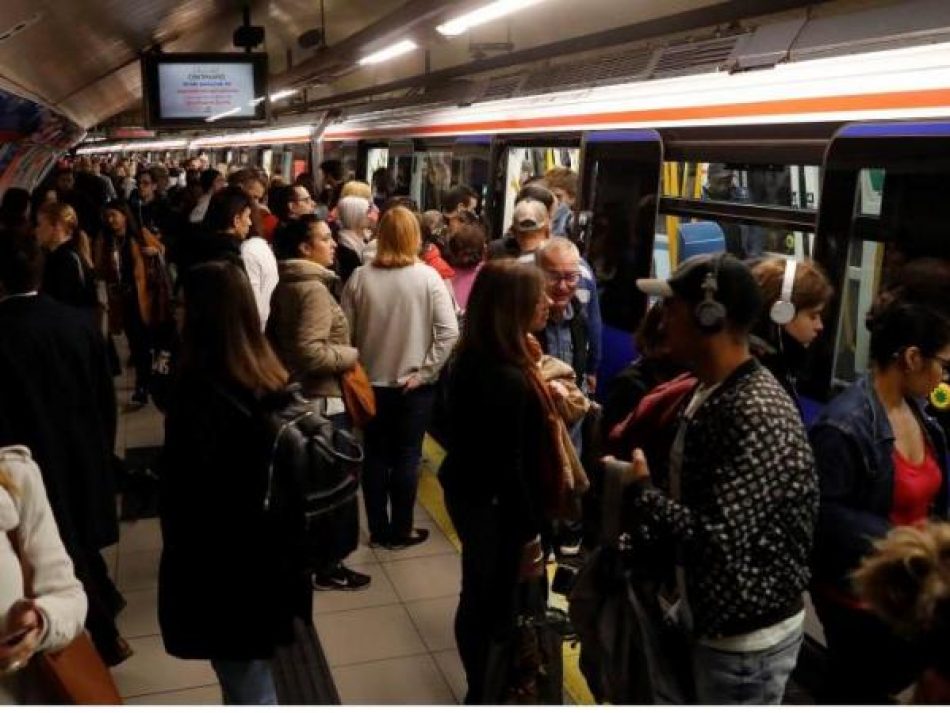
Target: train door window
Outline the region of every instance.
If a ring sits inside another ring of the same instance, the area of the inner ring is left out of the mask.
[[[820,168],[816,166],[800,165],[743,165],[685,161],[664,163],[661,182],[663,199],[654,247],[654,265],[658,276],[668,275],[682,259],[698,253],[724,250],[743,259],[770,256],[804,258],[811,256],[814,245],[814,218],[819,199]]]
[[[416,152],[413,158],[413,169],[409,194],[416,203],[420,211],[433,210],[441,210],[442,196],[450,189],[452,178],[452,151],[444,149]]]
[[[374,147],[368,149],[367,156],[367,162],[365,180],[367,183],[372,184],[372,178],[374,173],[380,168],[387,169],[389,165],[389,147]]]
[[[573,147],[509,147],[506,166],[505,193],[502,230],[506,231],[511,224],[516,195],[531,178],[543,176],[547,170],[557,166],[568,168],[577,172],[580,164],[580,149]]]
[[[270,177],[272,173],[273,150],[269,148],[263,150],[262,155],[262,167],[266,174]]]
[[[839,384],[848,384],[868,371],[870,336],[865,324],[865,317],[880,287],[885,249],[884,244],[875,241],[855,240],[850,244],[848,264],[842,290],[840,316],[834,356],[834,380]]]

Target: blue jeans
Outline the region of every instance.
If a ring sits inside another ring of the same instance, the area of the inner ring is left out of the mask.
[[[212,659],[211,664],[218,678],[222,691],[222,700],[225,705],[277,705],[277,694],[269,660],[230,660]]]
[[[413,527],[413,514],[418,482],[418,469],[421,456],[422,443],[429,420],[436,393],[434,385],[425,385],[405,394],[401,388],[374,387],[377,411],[375,418],[368,423],[365,432],[365,453],[362,482],[366,512],[371,539],[383,543],[393,537],[402,537],[411,534]]]
[[[772,705],[781,703],[789,676],[795,667],[799,650],[804,637],[803,628],[799,628],[774,646],[761,651],[751,652],[732,652],[722,651],[697,643],[694,648],[693,661],[697,700],[698,704],[755,705]]]

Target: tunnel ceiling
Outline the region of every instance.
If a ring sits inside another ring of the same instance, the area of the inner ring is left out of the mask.
[[[488,0],[323,0],[327,47],[302,48],[297,39],[306,31],[321,27],[321,0],[251,0],[251,23],[264,25],[272,79],[271,91],[293,86],[305,90],[295,101],[319,99],[469,62],[688,11],[730,4],[756,15],[789,3],[761,0],[726,3],[719,0],[547,0],[534,7],[455,38],[445,38],[433,31],[436,24]],[[0,88],[49,106],[83,127],[90,128],[118,115],[135,116],[141,104],[139,53],[158,44],[165,51],[235,51],[230,41],[234,29],[240,24],[244,2],[238,0],[5,0],[0,5]],[[408,35],[427,49],[370,69],[357,68],[357,58]]]

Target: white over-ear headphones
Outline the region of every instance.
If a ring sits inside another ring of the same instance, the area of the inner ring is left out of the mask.
[[[771,305],[770,312],[770,318],[776,324],[782,326],[786,325],[793,321],[796,315],[796,309],[792,301],[792,297],[797,269],[797,260],[791,259],[786,261],[784,275],[781,292],[778,300]]]

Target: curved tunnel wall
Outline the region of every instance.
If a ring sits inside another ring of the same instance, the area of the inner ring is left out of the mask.
[[[41,105],[0,89],[0,195],[9,187],[15,186],[33,190],[65,151],[80,141],[84,133],[80,127],[62,116]]]

